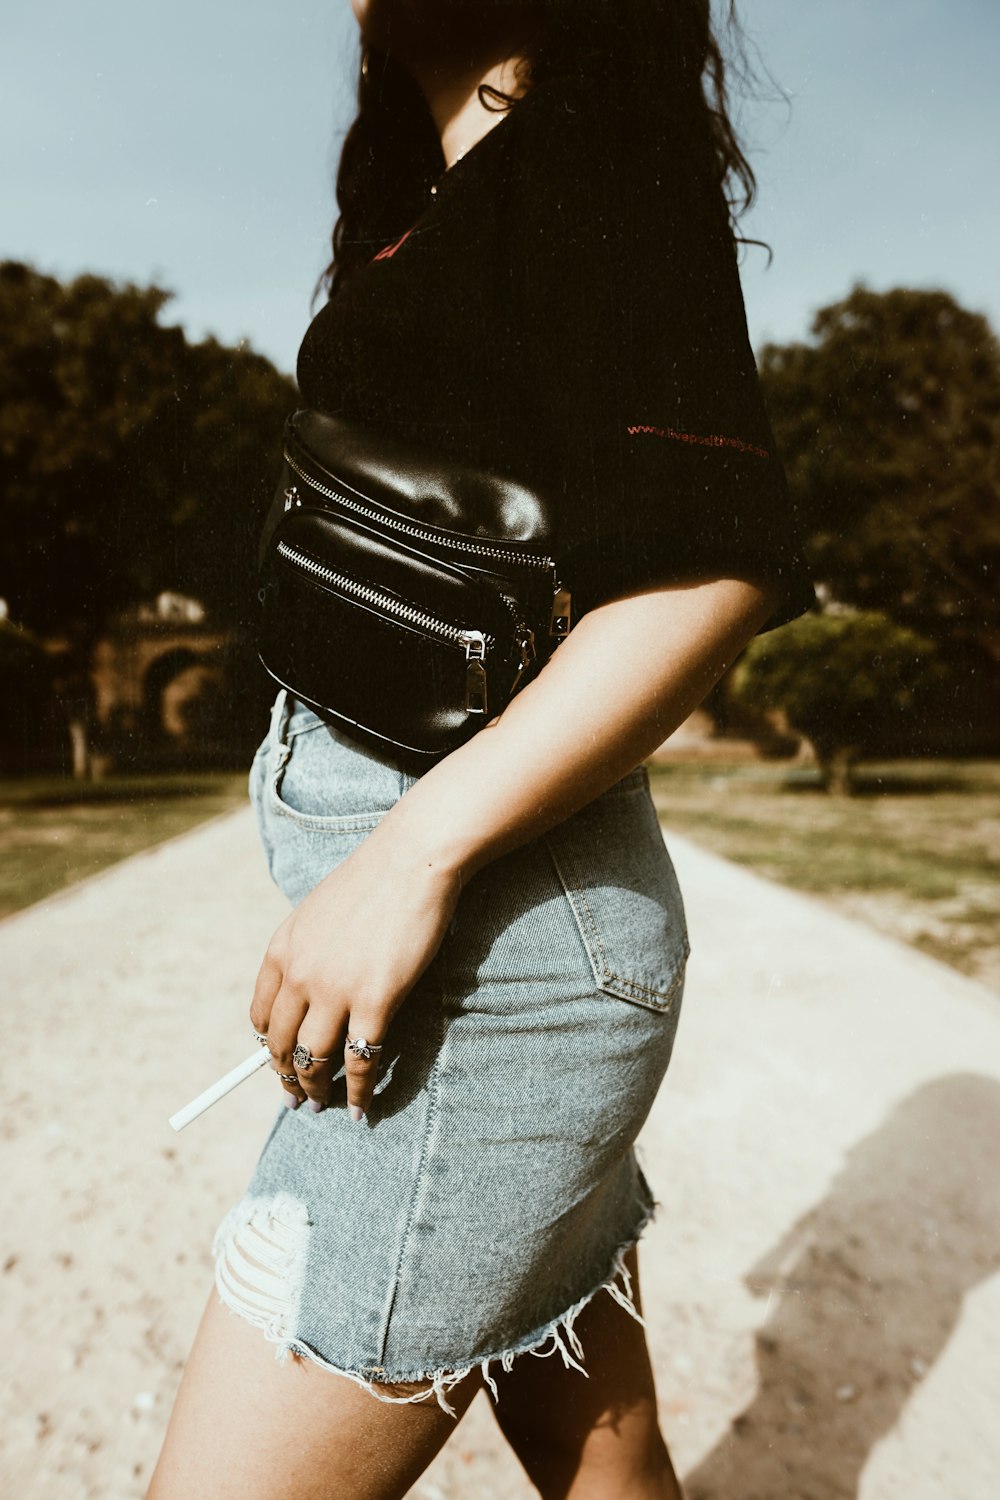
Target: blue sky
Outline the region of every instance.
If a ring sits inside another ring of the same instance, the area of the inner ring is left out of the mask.
[[[154,280],[177,293],[162,320],[183,323],[193,339],[212,331],[227,343],[243,338],[291,372],[334,218],[332,178],[344,129],[352,116],[357,33],[347,0],[170,0],[34,1],[5,8],[2,30],[0,257],[22,258],[63,277],[85,270],[143,283]],[[1000,326],[996,190],[1000,177],[1000,123],[994,103],[1000,41],[1000,6],[989,0],[743,0],[742,17],[769,70],[792,99],[758,103],[742,114],[761,194],[742,231],[772,244],[774,261],[754,247],[743,250],[742,276],[752,343],[805,337],[814,309],[845,295],[857,278],[880,290],[900,284],[943,287]]]

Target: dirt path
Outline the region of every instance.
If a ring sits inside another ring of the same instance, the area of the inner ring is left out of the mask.
[[[644,1292],[667,1436],[693,1500],[993,1500],[999,1468],[1000,1187],[993,1161],[1000,1130],[1000,998],[914,951],[669,836],[687,902],[694,949],[674,1059],[642,1141],[643,1162],[662,1205],[641,1249]],[[0,1470],[4,1491],[44,1500],[129,1500],[141,1496],[209,1278],[209,1233],[248,1175],[275,1104],[268,1078],[255,1079],[178,1137],[166,1125],[167,1114],[247,1051],[246,1004],[263,945],[287,907],[265,875],[249,810],[237,812],[135,858],[0,925],[6,1027],[2,1339],[3,1413]],[[480,1398],[412,1500],[526,1500],[531,1494]]]

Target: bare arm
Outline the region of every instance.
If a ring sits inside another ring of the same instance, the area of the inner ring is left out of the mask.
[[[603,605],[583,617],[543,670],[485,730],[425,774],[383,821],[387,835],[407,840],[431,862],[459,872],[466,878],[494,858],[544,832],[593,799],[645,759],[695,709],[776,604],[773,596],[753,584],[728,579],[638,594]]]
[[[537,678],[526,686],[491,724],[424,774],[359,846],[297,906],[272,937],[257,979],[250,1019],[268,1035],[277,1070],[289,1074],[296,1039],[330,1062],[303,1073],[294,1095],[321,1106],[340,1061],[346,1033],[380,1043],[395,1013],[440,946],[465,882],[482,866],[560,823],[642,762],[695,708],[776,605],[770,590],[732,578],[649,591],[605,604],[586,613]],[[377,1062],[347,1055],[348,1095],[356,1119],[369,1106],[377,1076]]]

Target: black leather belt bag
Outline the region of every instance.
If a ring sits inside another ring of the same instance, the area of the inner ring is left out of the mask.
[[[257,645],[261,661],[273,678],[314,709],[328,723],[425,766],[451,752],[489,722],[538,671],[570,629],[570,597],[549,550],[552,508],[542,496],[508,478],[437,459],[425,449],[339,417],[299,409],[286,421],[283,471],[259,541]]]

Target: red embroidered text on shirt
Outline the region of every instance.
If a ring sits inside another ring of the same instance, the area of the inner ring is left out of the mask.
[[[392,257],[413,231],[411,226],[396,242],[385,247],[374,256],[372,258],[372,262]]]
[[[740,438],[721,435],[701,435],[648,425],[627,426],[627,431],[630,435],[646,433],[694,444],[717,447],[728,446],[766,458],[770,458],[770,452],[763,448],[747,442]]]

